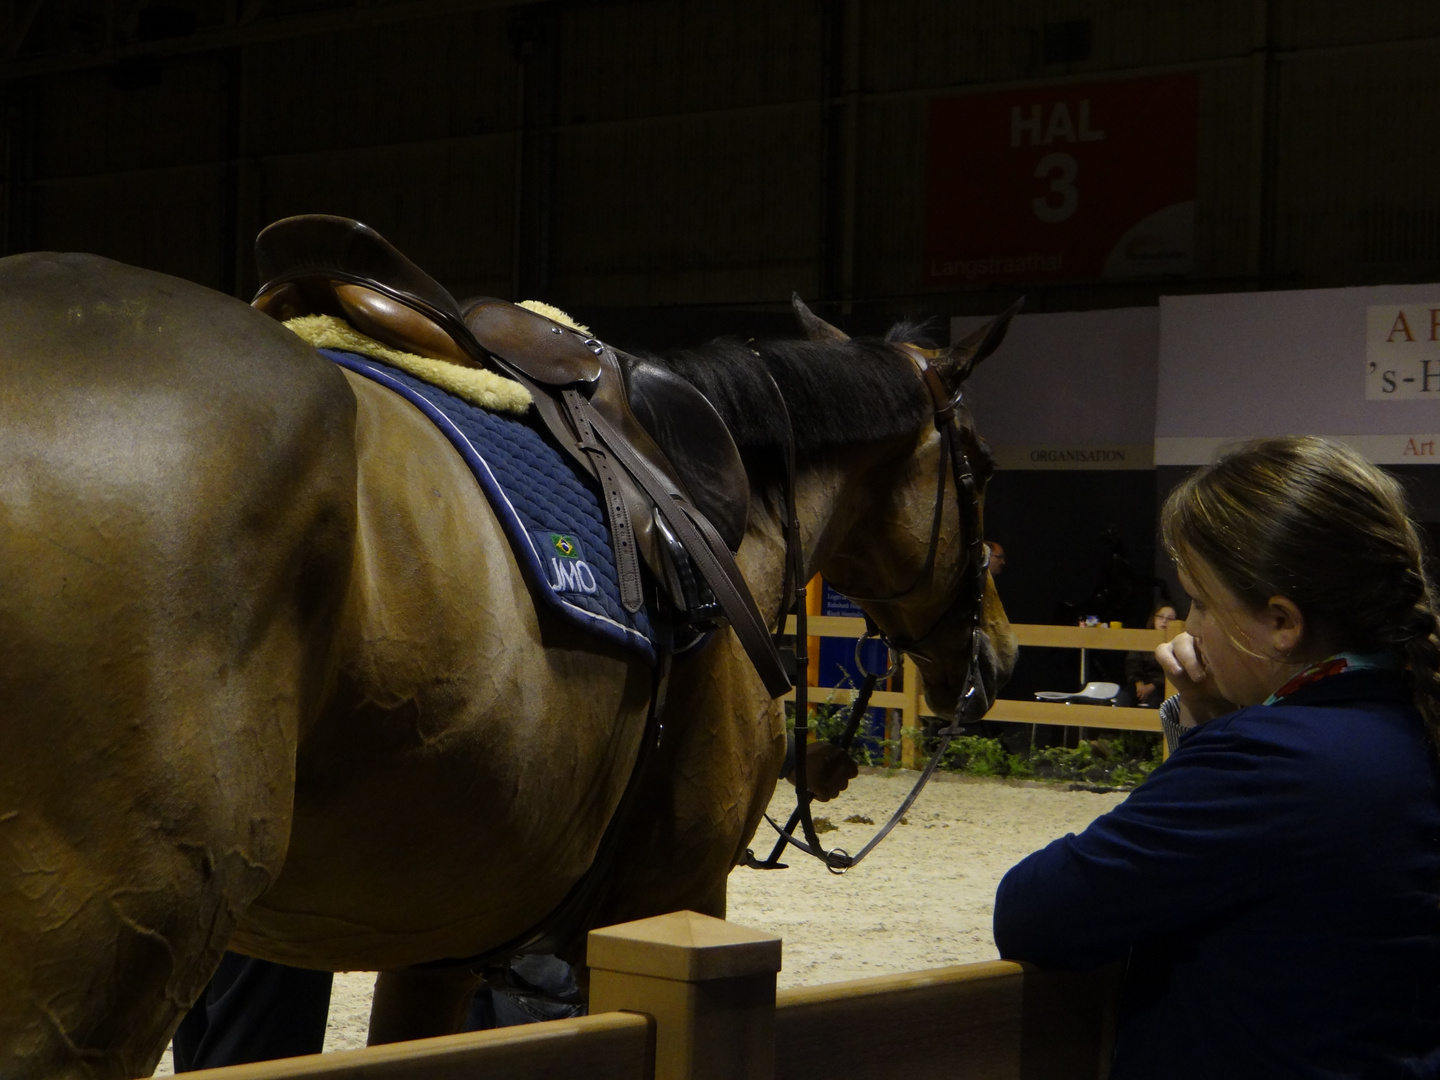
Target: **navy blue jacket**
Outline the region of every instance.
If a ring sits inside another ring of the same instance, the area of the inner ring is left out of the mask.
[[[1081,833],[1057,840],[1008,871],[997,892],[993,935],[1003,957],[1056,968],[1087,969],[1130,957],[1111,1080],[1440,1076],[1440,773],[1420,719],[1399,676],[1371,670],[1333,676],[1302,688],[1276,705],[1245,708],[1196,728],[1127,800]]]

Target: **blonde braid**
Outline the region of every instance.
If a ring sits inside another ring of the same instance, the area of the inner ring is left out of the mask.
[[[1440,623],[1434,611],[1426,612],[1429,622],[1429,632],[1419,634],[1404,646],[1409,664],[1416,706],[1424,718],[1436,749],[1440,752]]]
[[[1411,564],[1407,578],[1415,579],[1419,594],[1401,622],[1407,631],[1402,640],[1396,642],[1405,653],[1415,704],[1425,721],[1433,745],[1440,753],[1440,608],[1436,602],[1435,586],[1425,566],[1424,550],[1417,530],[1411,521],[1406,520],[1407,546]]]

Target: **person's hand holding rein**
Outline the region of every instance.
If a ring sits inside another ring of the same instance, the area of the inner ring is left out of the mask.
[[[1213,678],[1207,669],[1197,641],[1186,631],[1156,647],[1155,657],[1178,692],[1180,699],[1180,722],[1183,727],[1189,728],[1234,711],[1237,707],[1220,693]]]
[[[809,743],[806,754],[807,786],[816,801],[828,802],[846,789],[850,780],[858,776],[858,766],[848,753],[824,739]],[[793,766],[783,777],[793,785],[795,781]]]

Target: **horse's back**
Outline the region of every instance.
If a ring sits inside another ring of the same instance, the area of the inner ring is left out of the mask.
[[[323,693],[331,634],[348,573],[354,534],[354,400],[343,378],[285,329],[239,302],[195,285],[91,256],[38,254],[0,260],[0,696],[0,1010],[0,1073],[6,1076],[137,1075],[154,1063],[182,1004],[203,988],[238,912],[267,887],[285,857],[297,730]]]

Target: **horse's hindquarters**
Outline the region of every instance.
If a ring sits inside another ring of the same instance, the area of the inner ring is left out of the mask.
[[[205,985],[239,911],[265,888],[283,860],[288,833],[294,746],[302,715],[318,698],[328,637],[345,575],[353,523],[352,403],[342,380],[285,332],[237,302],[185,283],[90,258],[51,256],[0,262],[0,355],[7,375],[0,392],[0,680],[0,1074],[8,1078],[147,1075],[183,1010]]]

